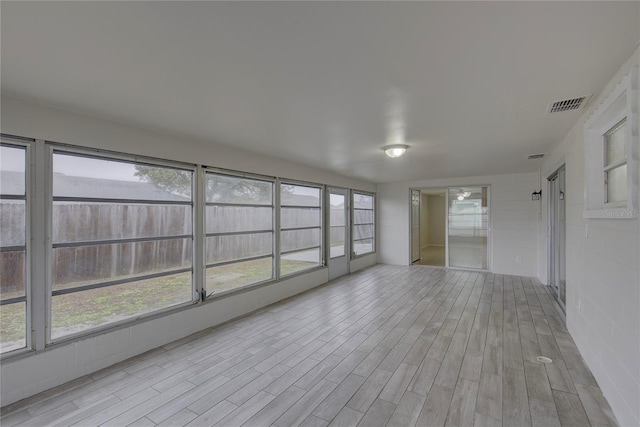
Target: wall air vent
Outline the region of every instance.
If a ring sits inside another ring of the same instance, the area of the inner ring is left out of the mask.
[[[538,159],[543,158],[545,154],[530,154],[527,159],[530,160]]]
[[[552,102],[547,110],[547,114],[568,111],[577,110],[583,108],[588,102],[591,96],[592,95],[585,95],[585,96],[559,101]]]

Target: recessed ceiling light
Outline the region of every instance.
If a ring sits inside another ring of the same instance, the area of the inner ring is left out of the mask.
[[[389,145],[382,147],[382,149],[388,157],[395,158],[402,156],[406,151],[409,147],[408,145],[404,144],[392,144],[394,145]]]

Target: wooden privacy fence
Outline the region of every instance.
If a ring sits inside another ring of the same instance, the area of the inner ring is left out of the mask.
[[[193,239],[172,237],[192,234],[191,206],[182,205],[156,205],[71,202],[55,202],[52,214],[52,235],[54,244],[103,241],[99,244],[94,244],[54,248],[51,261],[54,287],[65,287],[69,284],[100,280],[112,280],[123,277],[191,266]],[[207,264],[271,254],[274,236],[272,232],[257,232],[248,234],[227,234],[207,237],[205,245]],[[273,222],[273,209],[235,206],[208,206],[207,211],[207,233],[230,233],[271,230]],[[2,228],[2,247],[24,245],[25,225],[24,204],[3,201],[0,205],[0,224]],[[2,293],[22,291],[25,279],[24,252],[0,252],[0,286]],[[281,235],[281,246],[283,251],[319,246],[321,237],[319,228],[283,231]],[[295,208],[282,210],[282,225],[287,228],[320,227],[320,209]],[[167,237],[168,239],[138,242],[104,243],[110,240],[143,238]],[[332,217],[340,214],[331,212]]]

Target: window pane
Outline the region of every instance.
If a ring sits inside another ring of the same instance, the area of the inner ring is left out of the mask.
[[[345,255],[345,226],[331,226],[330,229],[330,257],[333,258]]]
[[[316,246],[320,246],[320,231],[319,227],[314,229],[297,230],[281,231],[281,250],[284,252],[297,249],[302,249]]]
[[[318,266],[321,263],[320,248],[306,250],[282,255],[281,260],[281,275],[283,276],[304,270]]]
[[[53,289],[59,289],[126,278],[139,275],[159,273],[164,271],[191,267],[191,261],[192,239],[173,239],[157,241],[97,245],[63,248],[55,248],[52,255],[53,275]]]
[[[626,164],[610,170],[606,172],[607,192],[607,203],[624,202],[627,200],[627,166]]]
[[[27,267],[26,262],[26,200],[19,200],[0,199],[0,246],[5,248],[10,247],[22,247],[22,250],[16,250],[0,252],[0,299],[5,301],[15,298],[26,298]],[[26,148],[1,145],[0,150],[0,194],[15,196],[21,196],[26,199]],[[26,347],[27,343],[27,317],[27,302],[21,301],[0,306],[0,352],[6,352]]]
[[[627,128],[625,119],[623,122],[617,125],[605,135],[606,153],[605,166],[616,162],[626,158],[625,145],[625,136]]]
[[[338,194],[330,194],[330,226],[346,226],[345,209],[345,196]]]
[[[273,211],[272,207],[257,207],[251,206],[247,207],[233,206],[206,206],[206,233],[242,232],[246,231],[273,230]]]
[[[21,200],[0,200],[0,227],[1,231],[0,240],[0,246],[25,246],[25,223],[26,219],[25,206],[25,202]]]
[[[374,219],[373,210],[367,210],[355,209],[354,212],[354,224],[369,224],[374,222]]]
[[[57,338],[144,314],[192,300],[192,276],[190,272],[184,273],[85,291],[55,296],[52,299],[52,338]]]
[[[281,184],[281,206],[307,206],[320,207],[320,198],[321,192],[320,188],[296,185],[285,184]]]
[[[193,171],[68,153],[53,152],[53,243],[51,271],[54,292],[84,286],[131,280],[131,282],[61,295],[52,296],[52,338],[75,333],[194,299],[191,272],[175,273],[175,270],[191,269],[193,265],[193,226],[192,187]],[[109,199],[109,202],[88,202],[81,198]],[[166,274],[170,275],[144,280],[139,276]],[[129,239],[154,239],[140,242],[122,242]],[[171,236],[190,236],[187,238],[166,238]],[[65,197],[70,200],[55,200],[55,197]],[[65,247],[76,242],[79,246]],[[93,245],[82,242],[101,242]],[[172,205],[164,202],[180,202]]]
[[[4,300],[17,297],[25,296],[26,269],[25,260],[25,251],[8,251],[6,252],[0,252],[0,298]]]
[[[208,173],[206,176],[206,199],[208,203],[254,204],[263,205],[272,205],[273,198],[272,194],[273,186],[272,182]]]
[[[281,228],[317,227],[319,227],[321,223],[321,213],[320,208],[293,208],[281,207]]]
[[[374,209],[373,202],[374,199],[373,196],[361,194],[354,193],[354,209],[367,209],[372,210]]]
[[[272,254],[273,236],[272,232],[236,235],[214,236],[206,238],[206,264],[216,263]]]
[[[352,250],[355,255],[360,255],[374,251],[375,224],[374,205],[375,207],[374,196],[355,193],[353,195],[353,225],[352,237],[353,241]]]
[[[237,288],[247,285],[271,279],[273,276],[272,268],[273,264],[273,257],[270,256],[265,258],[229,264],[207,268],[206,273],[206,285],[207,293],[214,293]]]
[[[23,148],[4,146],[0,147],[0,194],[13,195],[24,195],[26,186],[25,176],[26,160],[26,150]]]
[[[60,243],[153,237],[160,237],[176,235],[189,235],[192,231],[191,207],[182,205],[159,205],[103,203],[69,202],[53,202],[53,237],[54,243]]]
[[[374,232],[374,230],[373,225],[354,225],[354,232],[353,236],[354,240],[359,240],[367,238],[373,238]]]
[[[373,252],[374,250],[373,239],[365,239],[367,240],[363,240],[354,242],[354,253],[357,255],[365,254],[366,253]]]
[[[6,352],[26,347],[26,302],[10,304],[0,306],[0,352]]]
[[[135,164],[117,160],[92,158],[69,154],[53,153],[53,197],[82,197],[116,199],[137,200],[178,201],[188,202],[191,200],[192,172],[188,171],[140,164]]]
[[[273,214],[273,182],[209,173],[206,177],[207,202],[217,204],[206,206],[205,233],[230,233],[222,236],[210,236],[206,238],[205,251],[207,264],[226,263],[222,265],[209,267],[206,271],[206,288],[208,294],[236,288],[273,278]],[[255,260],[246,260],[246,258],[265,257]],[[252,206],[226,206],[223,204]]]

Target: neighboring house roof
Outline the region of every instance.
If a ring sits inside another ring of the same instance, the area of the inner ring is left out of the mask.
[[[150,200],[169,201],[188,201],[190,198],[171,193],[148,182],[117,180],[71,176],[55,172],[53,176],[53,184],[56,196],[73,197],[92,197],[110,199]],[[0,194],[20,194],[24,188],[24,174],[12,171],[1,171],[0,176]]]
[[[318,198],[313,196],[304,195],[288,193],[283,193],[281,203],[285,205],[302,206],[309,206],[311,207],[318,206]]]
[[[92,197],[111,199],[149,200],[170,201],[187,201],[189,198],[169,192],[149,182],[118,180],[72,176],[59,173],[53,173],[53,183],[56,196],[91,198]],[[21,194],[24,190],[24,174],[16,171],[0,171],[0,194]],[[293,194],[283,194],[283,201],[290,205],[303,206],[313,206],[317,204],[317,198],[312,196]],[[356,199],[354,205],[355,209],[370,209],[370,203]]]
[[[0,171],[0,194],[9,194],[13,195],[20,194],[24,194],[25,188],[25,177],[24,173],[20,172],[8,171]]]

